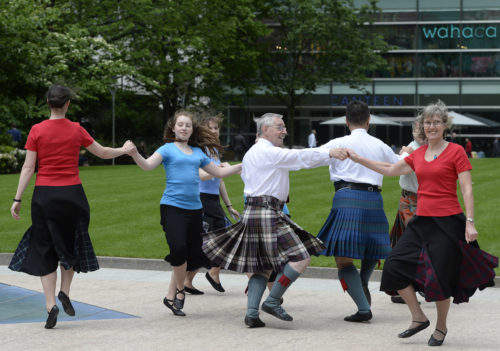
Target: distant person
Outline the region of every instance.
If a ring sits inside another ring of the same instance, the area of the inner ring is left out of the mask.
[[[309,148],[313,148],[317,146],[316,131],[315,129],[312,129],[311,132],[308,137],[308,146]]]
[[[14,123],[11,125],[11,129],[6,132],[9,134],[10,134],[14,143],[20,144],[22,140],[22,136],[20,131],[17,129],[15,124]]]
[[[137,149],[139,153],[143,158],[147,158],[148,156],[147,152],[146,151],[146,145],[144,141],[141,141],[137,147]]]
[[[466,138],[465,141],[465,147],[464,147],[467,157],[470,158],[472,157],[472,144],[469,138]]]
[[[69,106],[72,93],[66,86],[52,85],[47,92],[47,102],[51,111],[49,119],[34,125],[30,130],[26,144],[26,158],[20,175],[18,187],[11,208],[11,216],[18,221],[21,208],[21,200],[38,163],[38,170],[31,205],[31,214],[32,224],[23,237],[16,250],[9,266],[10,270],[23,272],[36,276],[40,276],[48,315],[44,328],[51,329],[56,325],[59,312],[55,298],[58,263],[61,271],[61,285],[58,297],[67,315],[74,316],[75,312],[69,297],[71,283],[75,272],[88,272],[97,270],[99,266],[92,245],[88,231],[90,215],[89,205],[79,177],[78,162],[79,153],[82,146],[98,157],[107,159],[117,157],[134,150],[133,142],[128,141],[120,148],[103,147],[89,135],[87,131],[80,125],[65,118]]]
[[[95,130],[93,129],[89,119],[85,117],[82,117],[80,121],[80,125],[93,137],[95,137]]]
[[[494,150],[494,157],[500,157],[500,142],[498,137],[496,137],[493,142]]]
[[[242,161],[242,160],[247,148],[247,144],[245,139],[243,135],[242,136],[241,131],[238,131],[237,135],[234,136],[233,141],[233,149],[235,153],[235,157],[237,161]]]

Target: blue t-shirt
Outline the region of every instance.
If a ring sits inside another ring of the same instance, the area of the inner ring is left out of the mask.
[[[202,209],[202,205],[200,200],[199,183],[200,181],[198,169],[203,167],[210,163],[210,159],[200,148],[196,147],[190,146],[193,151],[192,155],[184,154],[173,142],[165,144],[156,150],[163,158],[162,163],[166,173],[166,188],[164,192],[160,203],[190,210]]]
[[[220,179],[215,177],[212,178],[204,181],[200,181],[199,185],[199,189],[200,193],[210,194],[215,195],[219,195]],[[211,161],[217,166],[221,163],[219,159],[211,157]]]

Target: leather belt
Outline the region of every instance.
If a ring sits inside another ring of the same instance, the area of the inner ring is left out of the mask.
[[[354,190],[359,190],[373,192],[381,192],[382,189],[379,186],[370,184],[363,183],[359,183],[340,181],[336,181],[338,182],[334,182],[335,190],[337,191],[344,188],[348,188]]]

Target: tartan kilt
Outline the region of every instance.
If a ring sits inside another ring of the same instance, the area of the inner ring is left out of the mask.
[[[477,242],[466,243],[464,239],[465,227],[465,217],[463,213],[455,215],[442,217],[428,217],[416,216],[410,221],[404,234],[385,262],[381,282],[380,290],[392,295],[396,295],[398,291],[412,284],[415,290],[424,292],[427,301],[441,301],[453,296],[453,303],[467,302],[477,289],[481,290],[494,284],[495,273],[494,268],[498,266],[498,258],[480,249]]]
[[[36,276],[43,276],[55,271],[59,263],[66,269],[73,268],[76,273],[95,271],[99,266],[88,231],[90,212],[89,205],[82,186],[82,184],[67,186],[36,186],[33,195],[31,207],[32,224],[24,234],[9,264],[10,270],[23,272]]]
[[[324,242],[327,248],[319,255],[375,260],[386,258],[391,250],[389,238],[389,226],[383,207],[383,201],[381,193],[344,188],[335,192],[330,213],[317,237]]]
[[[233,225],[203,234],[203,250],[210,261],[222,268],[238,272],[246,272],[255,273],[271,270],[280,272],[289,261],[296,262],[308,259],[311,255],[315,255],[325,248],[322,242],[288,218],[282,211],[284,203],[271,196],[261,196],[257,197],[248,197],[240,221]]]
[[[392,228],[390,232],[390,239],[391,247],[395,246],[403,233],[407,225],[410,220],[414,216],[416,212],[417,200],[417,194],[403,189],[400,199],[398,211]]]

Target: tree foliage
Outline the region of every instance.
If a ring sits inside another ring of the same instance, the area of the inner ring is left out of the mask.
[[[293,146],[294,132],[294,118],[296,106],[307,96],[314,92],[318,85],[333,81],[347,83],[354,88],[367,81],[367,74],[386,63],[378,53],[386,51],[388,47],[381,37],[373,31],[370,25],[373,15],[377,10],[376,1],[371,1],[360,8],[356,8],[352,0],[272,0],[267,2],[267,14],[269,26],[274,29],[273,34],[266,38],[259,65],[260,69],[260,81],[265,88],[265,93],[274,97],[287,106],[288,114],[289,142]]]

